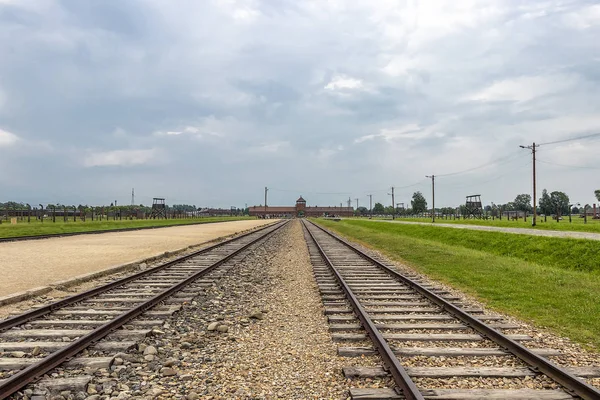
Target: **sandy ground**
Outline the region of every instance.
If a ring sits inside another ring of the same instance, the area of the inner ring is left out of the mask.
[[[103,270],[115,266],[159,255],[165,252],[177,250],[272,222],[274,220],[247,220],[228,222],[133,231],[120,233],[109,233],[17,242],[0,243],[0,297],[46,285],[80,275]]]
[[[372,220],[376,222],[382,222],[421,225],[426,225],[440,227],[445,227],[459,229],[465,229],[485,231],[490,231],[507,233],[520,234],[549,237],[570,238],[579,239],[600,240],[600,233],[571,231],[542,230],[523,228],[495,227],[491,226],[485,226],[461,224],[431,223],[422,222],[402,221]]]

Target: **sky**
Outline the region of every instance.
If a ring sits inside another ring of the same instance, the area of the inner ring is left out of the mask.
[[[511,202],[518,193],[532,193],[531,152],[518,146],[557,141],[600,133],[600,5],[593,1],[344,0],[0,0],[0,201],[76,204],[129,204],[135,187],[135,203],[151,204],[152,197],[165,197],[168,204],[188,203],[200,206],[223,207],[264,204],[264,187],[270,187],[268,205],[292,205],[301,194],[309,205],[337,205],[352,198],[352,205],[368,205],[368,193],[375,201],[391,205],[390,188],[395,186],[395,202],[408,204],[413,192],[419,190],[431,202],[431,181],[426,175],[436,175],[436,206],[458,206],[471,194],[481,194],[484,204]],[[538,197],[543,189],[565,191],[574,203],[593,203],[595,189],[600,189],[600,136],[539,146],[537,157]]]

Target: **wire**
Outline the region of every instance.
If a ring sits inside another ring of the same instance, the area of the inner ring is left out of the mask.
[[[402,186],[393,186],[395,190],[400,189],[402,189],[417,186],[423,184],[424,182],[429,181],[427,179],[423,179],[413,184]],[[371,193],[386,192],[390,190],[390,188],[385,188],[387,189],[369,190],[363,191],[366,193]]]
[[[488,180],[471,184],[456,186],[458,185],[452,185],[453,188],[470,188],[470,187],[482,185],[496,180],[510,174],[514,173],[515,171],[525,167],[532,164],[532,160],[530,160],[526,163],[518,166],[517,167],[503,173],[502,174]]]
[[[546,164],[559,166],[572,168],[589,169],[593,169],[597,170],[600,169],[600,167],[584,166],[570,165],[562,164],[540,160],[538,157],[537,161]]]
[[[540,146],[554,144],[567,142],[572,141],[589,138],[593,137],[600,136],[600,132],[596,133],[595,133],[577,137],[565,139],[549,142],[538,144],[535,146]]]
[[[509,155],[508,155],[492,161],[488,163],[480,165],[481,166],[474,167],[460,171],[444,174],[435,175],[436,177],[440,177],[451,176],[465,173],[473,171],[487,167],[492,165],[501,163],[504,161],[508,161],[512,159],[517,158],[521,156],[522,155],[518,153],[514,153]]]
[[[273,188],[268,188],[269,191],[287,192],[300,193],[304,193],[322,195],[349,195],[353,193],[351,192],[314,192],[310,191],[294,190],[283,189]]]

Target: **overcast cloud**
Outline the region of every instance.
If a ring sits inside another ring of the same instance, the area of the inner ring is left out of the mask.
[[[121,205],[129,203],[131,188],[136,187],[136,203],[150,203],[153,196],[165,196],[168,202],[224,207],[262,204],[264,186],[270,186],[270,205],[289,205],[301,194],[312,205],[338,204],[350,197],[366,204],[370,192],[375,200],[389,204],[388,187],[398,185],[396,202],[408,202],[413,191],[421,189],[430,201],[430,184],[424,177],[462,171],[503,159],[498,163],[463,174],[440,176],[436,181],[436,206],[457,205],[469,194],[481,194],[485,203],[511,201],[516,194],[531,191],[531,156],[518,145],[557,140],[600,131],[600,5],[592,1],[532,1],[250,0],[163,1],[153,0],[0,0],[0,201],[49,202],[105,204],[117,199]],[[600,189],[600,138],[540,147],[537,187],[566,191],[574,202],[593,202],[593,189]]]

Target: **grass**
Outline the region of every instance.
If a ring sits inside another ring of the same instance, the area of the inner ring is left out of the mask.
[[[525,222],[522,218],[518,220],[497,219],[493,220],[468,219],[466,220],[458,220],[436,218],[436,224],[458,224],[503,227],[518,228],[526,228],[542,230],[576,231],[585,232],[600,233],[600,220],[595,220],[588,217],[587,223],[584,223],[584,219],[577,216],[573,217],[571,224],[566,216],[564,219],[558,222],[549,218],[545,223],[543,217],[538,217],[536,227],[531,226],[532,219],[530,215]],[[398,218],[398,220],[403,221],[431,223],[431,217],[425,218]],[[384,219],[392,219],[390,218],[381,218]]]
[[[575,239],[509,234],[498,232],[487,232],[463,229],[451,229],[427,225],[384,224],[371,221],[354,221],[348,221],[354,226],[386,225],[377,228],[379,231],[417,238],[431,240],[453,246],[483,251],[497,255],[517,258],[543,265],[575,270],[600,273],[600,266],[597,258],[600,253],[600,241],[591,241]]]
[[[561,257],[571,253],[571,249],[578,241],[593,247],[600,244],[590,241],[563,239],[553,239],[562,242],[549,244],[542,237],[536,237],[532,240],[527,236],[485,232],[472,232],[479,237],[478,246],[469,245],[462,231],[431,227],[426,230],[412,230],[413,226],[375,223],[366,221],[344,220],[340,222],[317,220],[319,224],[332,229],[350,239],[381,251],[392,259],[403,262],[435,279],[446,283],[474,296],[492,308],[547,328],[595,350],[600,350],[600,298],[600,266],[593,264],[598,262],[598,249],[587,254],[584,268],[574,267]],[[536,246],[542,253],[547,251],[551,254],[534,259],[525,254]],[[443,234],[434,231],[450,231]],[[512,251],[503,250],[504,245]],[[456,241],[450,241],[452,235]],[[488,241],[489,245],[480,245]],[[518,246],[519,240],[523,249]]]
[[[255,219],[252,217],[205,217],[207,218],[183,219],[115,220],[92,221],[89,219],[84,222],[79,220],[75,222],[71,220],[67,222],[61,220],[54,223],[47,220],[42,223],[34,219],[29,223],[25,220],[13,225],[4,221],[0,225],[0,238],[28,236],[38,236],[42,235],[96,231],[100,231],[118,229],[139,228],[152,227],[165,227],[175,225],[199,224],[217,222],[222,222],[249,219]]]

